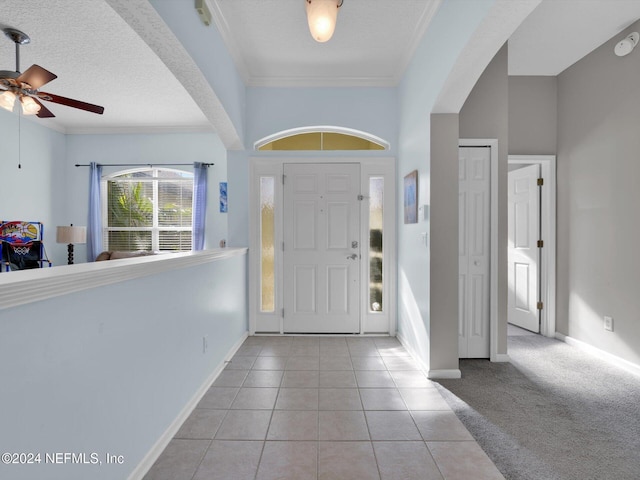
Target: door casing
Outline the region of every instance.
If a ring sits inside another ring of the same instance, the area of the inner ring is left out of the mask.
[[[541,227],[541,238],[544,242],[544,246],[541,251],[539,262],[540,288],[539,296],[544,305],[541,313],[540,334],[554,339],[556,330],[556,191],[556,155],[508,155],[508,164],[539,164],[541,168],[541,176],[544,180],[541,198],[541,212],[542,216]]]
[[[395,159],[390,157],[321,157],[274,156],[270,155],[262,157],[250,157],[249,162],[249,334],[284,334],[282,310],[284,304],[283,293],[283,257],[281,247],[283,239],[283,199],[282,176],[285,163],[359,163],[361,175],[361,192],[367,192],[369,178],[380,176],[385,178],[384,202],[385,220],[383,249],[385,258],[383,275],[386,280],[384,284],[384,292],[386,307],[382,313],[368,311],[368,281],[363,281],[367,278],[368,268],[368,251],[363,248],[361,265],[360,334],[371,334],[396,335],[397,292],[396,209],[396,182]],[[265,176],[275,177],[275,237],[276,253],[275,268],[276,284],[275,307],[274,312],[260,312],[260,231],[259,186],[260,178]],[[361,208],[361,226],[360,245],[368,247],[368,208]]]
[[[486,146],[491,148],[490,159],[491,162],[490,171],[490,269],[489,296],[490,360],[496,362],[509,362],[508,355],[498,353],[498,248],[498,139],[459,139],[459,146],[481,147]]]
[[[490,198],[491,148],[487,146],[479,147],[459,146],[459,222],[458,239],[459,251],[458,258],[459,284],[458,299],[459,303],[458,320],[459,325],[458,348],[459,358],[488,358],[490,353],[489,303],[490,261]]]

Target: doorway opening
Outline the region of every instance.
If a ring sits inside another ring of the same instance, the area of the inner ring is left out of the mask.
[[[508,198],[508,320],[509,324],[549,337],[555,337],[556,223],[556,157],[549,155],[532,156],[509,155],[508,160],[509,165]]]

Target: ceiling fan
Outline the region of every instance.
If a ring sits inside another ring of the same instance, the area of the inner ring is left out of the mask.
[[[58,76],[35,64],[22,73],[20,71],[20,45],[30,44],[30,37],[17,29],[9,28],[4,28],[2,32],[16,44],[16,67],[15,71],[0,70],[0,106],[12,112],[16,98],[19,98],[24,115],[36,115],[41,118],[50,118],[56,116],[40,102],[47,101],[98,114],[104,113],[104,107],[40,91],[39,88],[57,78]]]

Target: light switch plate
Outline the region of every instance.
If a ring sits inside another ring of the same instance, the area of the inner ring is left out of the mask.
[[[613,331],[613,318],[609,316],[604,316],[604,329],[608,331]]]

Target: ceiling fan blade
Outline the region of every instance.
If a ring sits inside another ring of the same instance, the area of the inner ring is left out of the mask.
[[[83,110],[98,114],[103,114],[104,110],[104,107],[64,97],[49,93],[43,92],[39,92],[38,95],[41,100],[45,100]]]
[[[58,76],[39,66],[34,64],[30,67],[24,72],[16,79],[19,82],[23,82],[29,84],[33,90],[37,90],[42,86],[57,78]]]
[[[49,110],[36,98],[32,97],[33,98],[35,102],[39,104],[41,108],[39,112],[37,113],[37,117],[42,118],[51,118],[56,116]]]

